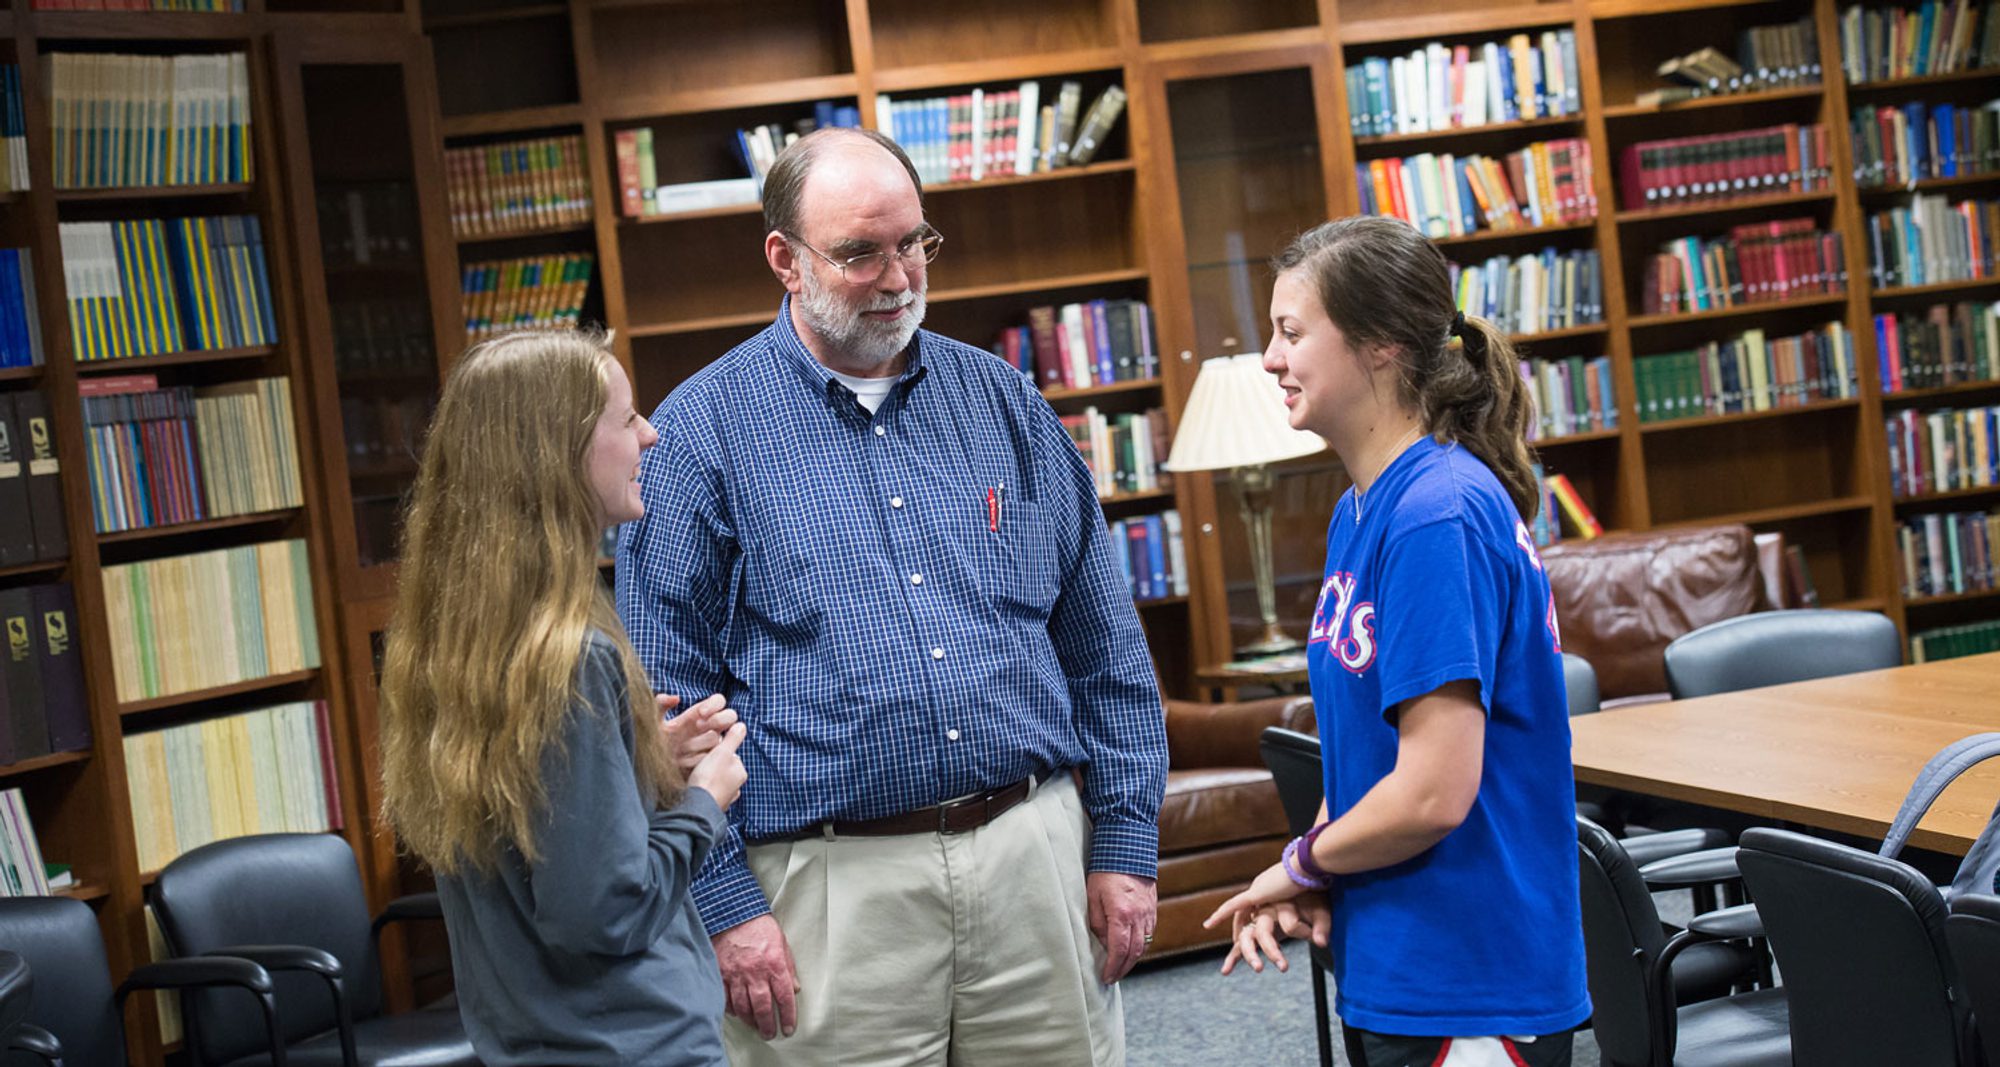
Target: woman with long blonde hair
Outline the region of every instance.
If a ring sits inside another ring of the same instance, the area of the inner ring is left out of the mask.
[[[458,361],[443,389],[406,519],[397,599],[381,678],[385,814],[407,847],[435,871],[449,935],[461,1013],[476,1051],[487,1067],[536,1064],[722,1064],[720,1025],[725,999],[713,953],[687,891],[745,777],[736,753],[744,730],[714,696],[663,727],[657,705],[597,573],[601,531],[644,514],[636,481],[640,456],[658,437],[633,407],[630,383],[600,337],[574,332],[513,333],[475,346]]]

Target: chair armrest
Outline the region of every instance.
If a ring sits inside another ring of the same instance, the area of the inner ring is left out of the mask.
[[[1729,846],[1660,859],[1639,869],[1650,890],[1656,891],[1726,883],[1740,879],[1736,861],[1737,847]]]
[[[31,1023],[22,1022],[16,1025],[7,1037],[7,1049],[32,1055],[55,1067],[62,1067],[62,1050],[59,1040],[48,1031]]]
[[[418,920],[443,920],[442,906],[437,893],[433,891],[406,895],[392,900],[372,922],[371,933],[378,941],[381,930],[391,923]]]
[[[1765,936],[1763,924],[1754,904],[1744,904],[1693,915],[1687,925],[1687,929],[1709,940],[1757,939]]]
[[[209,986],[236,986],[260,995],[270,995],[274,988],[268,971],[262,966],[240,958],[194,957],[152,962],[135,967],[116,992],[121,1002],[132,992],[143,990],[181,989]]]
[[[305,971],[333,978],[342,977],[342,967],[338,958],[323,950],[309,946],[293,945],[238,945],[218,949],[205,953],[203,958],[227,957],[248,960],[270,971]]]
[[[1309,733],[1314,732],[1311,697],[1299,696],[1216,704],[1172,700],[1165,702],[1165,717],[1171,767],[1181,769],[1264,766],[1259,745],[1264,728],[1278,726]]]
[[[1705,828],[1691,828],[1653,833],[1633,833],[1619,840],[1636,867],[1643,869],[1654,862],[1727,846],[1729,842],[1728,835],[1721,830]]]

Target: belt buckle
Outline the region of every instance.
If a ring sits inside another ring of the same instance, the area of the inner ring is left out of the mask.
[[[991,799],[991,792],[960,798],[940,804],[938,808],[938,834],[943,835],[954,835],[968,831],[954,828],[949,824],[953,811],[977,805],[984,805]]]

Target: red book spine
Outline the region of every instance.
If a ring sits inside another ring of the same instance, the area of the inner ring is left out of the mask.
[[[315,721],[324,786],[328,828],[338,830],[344,827],[338,771],[336,765],[327,702],[319,701],[314,703]]]

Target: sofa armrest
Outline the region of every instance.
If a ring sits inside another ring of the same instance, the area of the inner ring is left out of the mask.
[[[1164,705],[1171,768],[1180,769],[1264,766],[1258,743],[1265,727],[1279,726],[1307,733],[1316,732],[1311,697],[1297,696],[1218,704],[1170,700]]]

